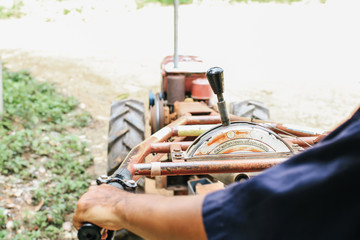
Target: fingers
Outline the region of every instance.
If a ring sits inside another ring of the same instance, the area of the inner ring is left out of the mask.
[[[80,198],[77,205],[73,218],[73,224],[76,229],[80,228],[84,222],[90,222],[100,227],[113,230],[122,228],[122,211],[118,211],[115,206],[124,201],[124,197],[129,194],[124,191],[117,188],[109,185],[103,184],[104,185],[90,187],[87,193],[83,194]]]
[[[74,227],[78,230],[83,224],[85,221],[86,220],[82,219],[83,214],[86,210],[88,205],[87,202],[90,194],[90,199],[92,195],[92,192],[96,191],[96,187],[98,186],[90,186],[87,193],[83,194],[80,198],[77,204],[77,208],[75,210],[73,218],[73,223]]]
[[[83,224],[83,222],[80,217],[81,215],[81,213],[79,213],[79,203],[78,205],[73,216],[73,224],[76,229],[79,230],[79,229]]]

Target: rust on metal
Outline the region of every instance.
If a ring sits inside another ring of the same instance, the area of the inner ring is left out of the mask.
[[[276,165],[281,163],[286,159],[254,159],[250,160],[249,159],[245,160],[233,160],[211,161],[182,162],[162,162],[156,165],[160,168],[159,175],[165,175],[169,176],[174,175],[195,175],[200,174],[223,173],[250,172],[258,172]],[[134,164],[133,166],[135,175],[151,176],[152,163],[149,164]]]
[[[291,137],[283,138],[284,140],[290,144],[296,144],[301,147],[309,147],[310,144],[311,146],[319,142],[328,135],[327,131],[326,133],[317,136],[309,137]]]
[[[174,112],[176,112],[178,116],[182,116],[188,113],[195,115],[208,115],[213,112],[215,111],[211,109],[204,103],[202,102],[175,102],[174,105]]]
[[[191,92],[191,90],[192,82],[196,79],[200,78],[204,78],[206,77],[205,73],[206,69],[198,66],[199,65],[204,64],[202,60],[195,56],[188,56],[180,55],[178,60],[180,64],[180,65],[185,65],[190,67],[188,69],[185,67],[174,68],[173,66],[174,58],[173,56],[169,56],[165,57],[161,65],[161,73],[163,77],[163,87],[166,92],[167,87],[168,77],[168,76],[175,75],[185,75],[185,91],[187,92]],[[185,64],[181,64],[182,63],[187,63]],[[198,70],[201,69],[203,70]]]
[[[164,106],[164,124],[167,125],[171,122],[171,119],[170,110],[168,106]]]
[[[260,150],[249,146],[238,146],[240,147],[236,147],[223,152],[221,153],[224,154],[228,154],[236,152],[237,152],[264,152]]]
[[[283,138],[284,140],[290,144],[290,145],[295,144],[299,145],[301,147],[309,147],[309,145],[313,145],[318,142],[317,141],[318,137],[301,137],[295,138],[296,137],[292,138]]]
[[[213,92],[209,83],[207,79],[205,78],[201,78],[193,81],[192,84],[191,97],[195,99],[204,100],[208,100],[212,97],[213,93]]]
[[[221,122],[220,116],[189,116],[188,119],[187,124],[190,125],[210,124],[220,124]]]
[[[171,157],[172,161],[173,161],[176,162],[174,161],[180,162],[178,161],[184,162],[184,154],[181,147],[179,143],[174,143],[170,145]]]
[[[225,132],[215,137],[210,141],[206,144],[209,146],[215,143],[221,143],[225,141],[226,140],[228,140],[240,138],[248,138],[248,135],[249,133],[245,131],[241,131],[235,130],[237,131],[231,131],[234,133],[232,137],[230,139],[228,135],[229,132]]]
[[[281,134],[285,134],[288,133],[295,136],[300,137],[318,137],[316,136],[327,134],[327,132],[323,130],[319,129],[305,127],[301,126],[286,124],[282,124],[278,123],[278,124],[273,123],[264,125],[270,127],[270,129],[277,133]]]
[[[169,153],[170,151],[170,146],[175,143],[171,142],[164,142],[162,143],[152,143],[151,146],[151,152],[154,153]],[[179,144],[181,148],[182,151],[186,151],[188,147],[193,143],[189,141],[186,142],[180,142],[176,143]]]
[[[217,182],[215,183],[207,184],[203,184],[199,183],[195,185],[196,193],[198,195],[203,195],[219,190],[224,188],[224,184],[220,183],[221,182]]]
[[[172,143],[170,146],[170,151],[176,153],[178,153],[182,151],[182,148],[180,144],[178,143]]]
[[[188,115],[184,115],[186,116],[181,117],[167,126],[152,135],[144,141],[131,150],[118,169],[114,172],[115,176],[116,174],[121,173],[122,170],[127,169],[134,177],[134,173],[135,169],[133,168],[133,164],[138,163],[144,162],[145,157],[151,153],[151,144],[154,143],[162,142],[166,141],[173,135],[172,128],[173,126],[182,125],[186,124]]]
[[[190,161],[202,161],[223,160],[227,160],[258,159],[277,159],[281,158],[282,159],[286,159],[292,156],[294,154],[290,152],[250,152],[252,153],[247,153],[229,154],[225,154],[217,155],[219,154],[213,155],[202,155],[190,157],[185,160]]]
[[[212,112],[212,115],[206,116],[192,116],[188,117],[187,125],[207,124],[219,124],[221,123],[221,119],[218,112]],[[244,117],[241,117],[233,115],[230,114],[229,117],[230,117],[230,121],[238,121],[247,122],[264,123],[268,123],[270,122],[260,120],[252,119]]]
[[[172,105],[177,101],[183,101],[185,98],[185,76],[183,75],[169,75],[167,79],[167,88],[168,104]]]
[[[210,141],[207,143],[208,146],[213,145],[211,144],[222,142],[226,139],[228,139],[226,135],[226,133],[222,133],[224,134],[221,134],[215,137]]]

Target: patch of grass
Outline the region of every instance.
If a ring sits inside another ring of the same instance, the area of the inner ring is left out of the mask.
[[[68,14],[76,12],[76,13],[81,14],[83,12],[83,8],[81,7],[79,8],[65,9],[63,9],[63,15],[68,15]]]
[[[64,15],[67,15],[72,11],[68,9],[64,9],[63,12]]]
[[[0,174],[5,175],[11,175],[29,182],[34,179],[40,182],[40,187],[32,190],[33,202],[34,206],[42,203],[40,210],[21,220],[17,224],[26,228],[21,231],[17,228],[13,229],[11,239],[61,239],[63,232],[61,225],[65,221],[65,217],[73,212],[78,198],[86,191],[90,184],[91,177],[85,170],[92,165],[93,160],[86,148],[87,144],[77,136],[69,133],[70,129],[82,128],[87,126],[91,120],[90,114],[77,108],[78,102],[75,98],[63,96],[57,93],[53,85],[46,82],[37,82],[27,71],[11,72],[3,68],[3,88],[4,112],[0,118]],[[3,229],[8,217],[2,215],[3,211],[0,208],[0,239],[4,239],[9,234]],[[38,169],[43,168],[42,173],[30,169]]]
[[[5,19],[15,17],[13,18],[18,18],[22,16],[24,14],[21,11],[21,9],[23,6],[24,5],[22,1],[19,1],[10,8],[4,7],[5,6],[0,6],[0,19]]]
[[[6,222],[8,218],[6,214],[5,215],[5,210],[4,208],[0,208],[0,239],[6,239],[8,234],[7,233],[6,226]]]

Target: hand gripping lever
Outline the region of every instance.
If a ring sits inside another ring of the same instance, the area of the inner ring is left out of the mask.
[[[217,103],[222,123],[223,126],[227,126],[230,125],[230,122],[228,113],[226,108],[226,104],[223,96],[224,88],[224,84],[223,69],[219,67],[213,67],[208,70],[206,74],[207,77],[213,91],[217,96],[218,100],[218,103]]]
[[[96,180],[96,181],[98,185],[103,184],[108,184],[126,191],[131,191],[131,192],[135,191],[137,185],[135,181],[133,180],[128,180],[120,175],[116,175],[115,177],[101,176]],[[81,227],[78,232],[78,239],[81,240],[101,240],[101,236],[104,230],[104,229],[101,228],[91,223],[84,223]],[[108,233],[107,240],[112,240],[114,236],[115,231],[108,231],[107,235]]]

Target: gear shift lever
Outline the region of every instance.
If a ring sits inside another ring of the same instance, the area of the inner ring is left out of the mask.
[[[218,103],[217,103],[222,123],[223,126],[227,126],[230,125],[230,122],[228,113],[226,108],[226,104],[224,100],[223,94],[224,90],[224,84],[223,69],[219,67],[213,67],[208,70],[206,74],[207,77],[213,91],[217,96],[218,100]]]

